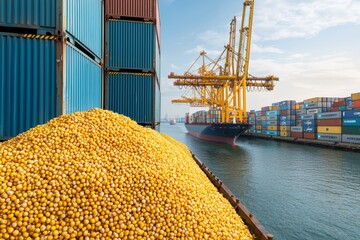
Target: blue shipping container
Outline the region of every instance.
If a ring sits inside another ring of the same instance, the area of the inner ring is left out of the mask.
[[[122,114],[129,117],[140,124],[150,125],[155,123],[156,113],[156,109],[161,107],[154,104],[157,104],[155,93],[159,86],[158,82],[153,75],[149,74],[109,74],[106,83],[106,103],[105,105],[106,109]],[[203,114],[204,118],[205,114]]]
[[[296,115],[305,115],[306,113],[306,109],[298,109],[300,110],[296,110]]]
[[[353,109],[355,110],[348,111],[344,111],[343,114],[343,118],[360,118],[360,109]]]
[[[290,110],[295,109],[295,105],[280,105],[280,110]]]
[[[285,122],[283,119],[281,122],[280,120],[280,125],[283,126],[295,126],[296,125],[296,121],[285,120]]]
[[[280,117],[277,115],[270,115],[272,116],[268,116],[267,115],[266,120],[271,121],[278,121]]]
[[[266,135],[276,136],[280,136],[280,132],[278,131],[266,131]]]
[[[56,54],[57,42],[50,40],[23,38],[16,35],[6,34],[0,34],[0,50],[1,54],[0,61],[0,139],[5,140],[15,136],[39,124],[45,123],[59,114],[68,113],[102,107],[101,102],[101,68],[91,60],[84,56],[77,49],[66,44],[62,46],[66,48],[66,55],[61,57],[67,61],[64,63],[66,71],[63,79],[56,80],[57,76],[56,70],[57,60]],[[61,83],[65,88],[63,94],[57,84]],[[59,71],[64,71],[64,69],[59,69]]]
[[[0,26],[17,27],[40,28],[56,28],[56,0],[0,0]]]
[[[280,115],[280,111],[278,110],[274,110],[272,111],[266,111],[266,116],[276,116]]]
[[[316,119],[317,119],[317,115],[315,114],[305,114],[307,115],[302,115],[301,118],[302,120],[306,120],[311,119],[309,120]]]
[[[103,6],[102,5],[102,0],[66,0],[66,9],[65,30],[73,36],[85,46],[98,56],[96,57],[102,58],[102,33],[103,35],[102,18],[103,18],[102,13]]]
[[[0,0],[0,26],[35,29],[50,33],[53,35],[59,35],[55,33],[55,29],[63,28],[62,30],[68,33],[72,36],[76,38],[79,43],[87,48],[92,52],[97,55],[98,59],[102,57],[102,35],[103,31],[102,22],[102,13],[103,11],[102,0],[68,0],[64,1],[54,0]],[[64,13],[58,12],[57,9],[65,9]],[[63,19],[59,19],[61,15]],[[59,25],[63,23],[63,27]]]
[[[88,110],[95,107],[100,109],[102,106],[102,71],[101,67],[92,60],[80,52],[72,46],[67,45],[66,52],[66,71],[65,94],[65,113],[67,114],[75,112],[84,111]]]
[[[280,117],[280,121],[290,121],[291,120],[291,116],[289,115],[281,115]]]
[[[313,119],[308,119],[306,120],[301,120],[301,124],[303,127],[308,126],[315,126],[317,125],[317,121]]]
[[[346,118],[342,120],[342,125],[345,126],[359,126],[360,128],[360,118]]]
[[[155,65],[154,65],[156,58],[155,54],[157,41],[155,24],[149,23],[126,21],[113,20],[108,22],[107,41],[107,67],[114,70],[121,69],[137,69],[149,71],[154,71]]]
[[[303,132],[310,133],[316,133],[317,131],[317,127],[315,126],[311,126],[307,125],[309,126],[303,126]]]

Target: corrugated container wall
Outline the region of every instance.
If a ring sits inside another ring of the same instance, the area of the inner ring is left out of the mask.
[[[131,118],[140,124],[149,125],[155,125],[156,119],[155,121],[157,109],[161,106],[155,106],[158,104],[155,98],[156,89],[160,89],[157,81],[154,76],[147,74],[110,74],[107,76],[106,87],[106,103],[105,105],[106,109],[122,114]]]
[[[108,60],[107,63],[107,67],[112,70],[127,69],[135,69],[149,71],[154,71],[156,58],[155,48],[157,43],[155,33],[155,28],[153,23],[149,23],[126,21],[108,21],[107,56]]]
[[[32,34],[44,34],[48,32],[53,35],[58,35],[63,33],[55,32],[55,29],[62,29],[67,34],[69,38],[75,38],[71,40],[73,44],[77,43],[92,53],[96,55],[99,60],[102,56],[102,37],[103,7],[102,0],[0,0],[0,26],[16,28],[27,28],[37,30]],[[19,29],[14,32],[23,32],[23,30]]]
[[[0,139],[5,140],[29,129],[39,124],[42,124],[48,121],[56,115],[56,68],[55,64],[56,54],[56,42],[44,40],[22,38],[14,36],[0,34],[0,130]]]
[[[101,67],[92,60],[74,48],[67,45],[66,54],[66,72],[65,95],[65,104],[66,114],[74,112],[85,111],[95,107],[100,108],[102,107],[102,71]]]
[[[102,39],[103,29],[102,24],[103,20],[102,9],[102,0],[66,0],[66,9],[65,30],[73,36],[85,46],[88,48],[100,58],[102,57]]]
[[[0,139],[4,140],[17,135],[39,124],[43,124],[53,118],[58,114],[70,113],[74,111],[79,111],[86,110],[97,107],[101,109],[101,68],[91,60],[86,57],[75,48],[67,44],[62,45],[53,40],[48,40],[28,38],[24,38],[17,35],[5,34],[0,34],[0,122]],[[64,72],[64,80],[58,76],[56,54],[58,47],[66,47],[66,56],[62,57],[66,60],[64,68],[58,70]]]
[[[125,17],[138,18],[146,20],[156,20],[157,14],[157,4],[158,6],[157,0],[106,0],[105,7],[106,16],[109,18],[118,18]]]
[[[56,0],[0,0],[0,25],[3,26],[13,27],[36,28],[56,28]]]

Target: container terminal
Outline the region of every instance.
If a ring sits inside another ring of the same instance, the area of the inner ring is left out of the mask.
[[[25,2],[1,1],[0,32],[0,47],[1,51],[0,64],[0,140],[5,142],[1,146],[5,152],[5,146],[10,147],[15,139],[20,139],[37,130],[45,128],[58,121],[59,117],[96,108],[108,110],[128,116],[142,126],[159,130],[160,120],[160,61],[161,57],[160,30],[160,17],[158,1],[154,0],[125,1],[121,0],[92,0],[85,3],[77,1],[52,0],[45,3],[34,1],[30,3]],[[231,205],[250,230],[253,239],[273,239],[273,235],[267,232],[259,222],[217,177],[193,155],[194,160],[213,185]],[[16,237],[20,232],[27,233],[26,229],[21,229],[2,218],[1,223],[6,225],[6,231],[1,233],[4,238]],[[46,225],[41,226],[41,233],[31,232],[32,237],[44,236],[48,233],[68,237],[73,236],[73,232],[46,231],[47,215],[40,220]],[[244,1],[244,14],[249,11],[249,22],[251,26],[254,1]],[[241,133],[250,127],[245,121],[246,111],[243,109],[238,111],[242,124]],[[15,201],[14,191],[2,189],[2,202],[8,196]],[[234,50],[226,52],[232,61],[236,60]],[[250,37],[242,42],[250,46]],[[9,157],[1,163],[7,165]],[[243,91],[239,84],[237,92]],[[12,187],[11,181],[4,185]],[[8,179],[6,174],[1,180]],[[243,70],[238,69],[238,76]],[[31,8],[35,11],[26,11]],[[233,32],[236,28],[234,23]]]
[[[30,6],[12,1],[1,1],[0,32],[0,141],[6,141],[19,135],[38,125],[44,124],[61,115],[101,108],[125,115],[136,121],[139,125],[159,131],[161,108],[160,73],[161,51],[160,33],[161,29],[159,6],[156,0],[123,1],[115,0],[92,0],[83,5],[80,1],[51,0],[45,3],[32,2]],[[243,4],[242,17],[239,30],[240,36],[236,40],[237,18],[231,20],[229,42],[219,58],[215,60],[208,57],[205,51],[201,52],[198,59],[203,60],[200,69],[190,69],[182,75],[170,73],[168,77],[175,80],[174,86],[186,86],[193,90],[191,96],[184,94],[182,99],[175,99],[173,103],[184,103],[209,107],[208,111],[195,112],[186,116],[186,126],[189,134],[205,140],[233,144],[240,135],[267,138],[352,149],[359,149],[360,135],[360,93],[354,93],[345,98],[319,98],[309,99],[302,102],[288,101],[273,104],[258,111],[247,111],[246,93],[248,86],[272,90],[279,78],[273,75],[262,77],[252,76],[249,72],[250,52],[254,5],[254,1],[245,0]],[[274,238],[245,207],[240,201],[194,154],[194,160],[221,194],[226,198],[251,231],[255,239],[270,239]],[[24,11],[28,8],[39,11]]]

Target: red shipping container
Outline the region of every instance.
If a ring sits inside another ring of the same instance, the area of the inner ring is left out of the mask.
[[[303,138],[303,135],[305,135],[301,132],[291,132],[291,135],[290,136],[294,138]]]
[[[317,125],[320,126],[342,126],[342,119],[318,119],[317,121]]]
[[[123,17],[132,18],[139,18],[144,20],[148,20],[155,21],[158,15],[158,0],[105,0],[105,13],[107,17],[112,18],[119,18]]]
[[[339,102],[334,102],[333,105],[333,107],[346,106],[346,102],[344,101],[337,101]]]
[[[304,139],[316,139],[316,133],[304,133]]]
[[[331,107],[330,110],[332,112],[334,112],[339,111],[339,107]]]
[[[353,102],[353,108],[360,108],[360,100],[356,100],[354,101]]]
[[[280,115],[290,115],[291,113],[291,111],[289,110],[281,110],[280,113]]]

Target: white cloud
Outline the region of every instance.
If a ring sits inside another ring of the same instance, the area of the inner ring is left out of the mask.
[[[360,91],[360,81],[358,77],[360,74],[360,69],[357,67],[360,63],[360,59],[355,59],[342,55],[330,55],[315,57],[309,54],[299,55],[299,58],[291,61],[287,59],[280,60],[258,59],[252,61],[250,67],[250,73],[258,77],[274,74],[280,76],[280,82],[277,82],[274,92],[270,94],[264,94],[272,97],[273,102],[289,99],[294,99],[300,101],[309,98],[318,96],[329,97],[344,97],[349,95],[354,92]],[[263,106],[273,103],[266,100],[261,99],[261,101],[252,100],[247,102],[252,102]]]
[[[197,45],[195,48],[187,50],[185,53],[187,54],[191,54],[196,53],[200,54],[201,51],[204,51],[209,55],[215,56],[219,56],[222,52],[223,51],[216,50],[206,49],[205,47],[201,45]]]
[[[220,48],[228,43],[228,35],[226,32],[222,33],[217,32],[212,30],[208,30],[198,35],[198,39],[206,43],[206,44],[210,44],[216,46],[217,46]]]
[[[349,23],[358,24],[360,23],[360,1],[356,0],[334,0],[330,1],[326,0],[319,0],[307,2],[302,1],[272,0],[266,0],[259,4],[255,12],[256,19],[254,22],[257,35],[260,35],[263,39],[270,40],[276,40],[297,37],[310,37],[314,36],[324,29]]]
[[[257,44],[256,43],[252,43],[251,50],[251,52],[258,53],[275,53],[280,54],[284,52],[280,49],[272,47],[261,47]]]
[[[179,70],[181,68],[179,67],[178,66],[174,64],[170,64],[171,69],[175,70]]]

